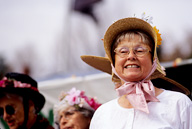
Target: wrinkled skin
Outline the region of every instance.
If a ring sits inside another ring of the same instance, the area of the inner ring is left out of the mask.
[[[24,120],[24,113],[23,102],[22,97],[19,96],[14,94],[10,94],[6,96],[5,96],[2,98],[0,98],[0,108],[3,108],[4,109],[4,113],[3,118],[8,125],[10,129],[16,129],[23,124]],[[13,106],[15,110],[15,113],[12,115],[10,115],[5,112],[5,107],[8,105]]]
[[[128,56],[124,58],[121,57],[116,54],[115,55],[115,69],[118,74],[123,80],[133,82],[139,81],[143,79],[150,73],[152,66],[151,54],[149,53],[141,57],[137,57],[133,52],[132,50],[131,50]],[[134,38],[129,41],[125,39],[120,42],[117,47],[121,47],[125,46],[131,49],[134,46],[139,45],[143,45],[147,47],[150,51],[150,47],[147,44],[140,42],[140,36],[136,35],[135,34],[135,38]],[[133,66],[134,67],[129,67],[129,66]]]
[[[89,129],[90,119],[85,117],[81,112],[77,111],[75,111],[75,108],[71,106],[72,107],[69,107],[65,110],[61,112],[60,113],[60,121],[59,123],[60,129]]]

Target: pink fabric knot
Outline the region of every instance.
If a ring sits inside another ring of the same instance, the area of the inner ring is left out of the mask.
[[[115,69],[112,64],[112,70],[119,78],[125,82],[122,86],[116,89],[116,92],[117,90],[119,96],[126,95],[126,97],[129,101],[133,108],[140,110],[144,112],[149,113],[149,111],[148,107],[147,102],[159,102],[159,101],[155,96],[155,92],[154,87],[151,81],[150,80],[146,80],[156,69],[157,66],[156,59],[155,59],[152,66],[152,69],[148,76],[144,79],[140,81],[136,82],[128,82],[124,80],[119,76],[115,70]]]
[[[149,80],[147,80],[143,82],[125,82],[122,86],[115,90],[118,92],[119,96],[126,95],[126,97],[134,108],[140,110],[144,112],[149,113],[148,107],[147,105],[147,101],[154,102],[159,102],[159,100],[155,97],[154,88],[154,87],[151,81]]]

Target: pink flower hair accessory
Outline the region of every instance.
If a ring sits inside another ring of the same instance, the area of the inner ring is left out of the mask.
[[[73,106],[78,109],[80,108],[84,108],[94,111],[98,108],[101,104],[96,101],[96,98],[91,98],[87,96],[86,96],[84,91],[77,90],[77,89],[73,87],[70,91],[66,93],[64,92],[61,93],[60,97],[59,97],[61,102],[59,103],[62,104],[67,104]]]
[[[38,91],[38,89],[34,87],[31,86],[31,84],[23,83],[19,81],[17,81],[13,79],[9,79],[6,77],[4,77],[0,82],[0,87],[4,88],[8,87],[21,88],[29,88],[33,90]]]

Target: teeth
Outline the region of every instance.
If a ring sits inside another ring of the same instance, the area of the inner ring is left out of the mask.
[[[127,68],[138,68],[138,66],[136,65],[128,65]]]

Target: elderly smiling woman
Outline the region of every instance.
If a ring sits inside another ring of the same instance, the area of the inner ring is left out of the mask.
[[[45,98],[42,93],[40,93],[38,89],[38,85],[37,81],[32,78],[28,75],[20,73],[10,72],[11,73],[6,73],[2,80],[0,80],[0,118],[1,118],[6,122],[9,127],[9,129],[54,129],[46,118],[45,118],[39,113],[43,107],[45,103]]]
[[[55,126],[56,129],[89,129],[90,122],[93,115],[95,111],[101,104],[97,103],[95,99],[94,98],[90,98],[85,95],[84,91],[76,90],[76,88],[72,88],[70,91],[66,92],[62,92],[60,96],[60,101],[59,103],[54,105],[54,120],[56,125]]]
[[[122,85],[116,88],[119,97],[104,104],[98,108],[93,117],[91,122],[90,129],[192,129],[192,103],[188,96],[189,92],[187,89],[175,81],[165,77],[166,74],[163,67],[159,63],[156,50],[157,46],[161,44],[161,38],[159,33],[157,29],[152,27],[147,21],[149,19],[141,19],[133,17],[118,20],[109,27],[105,34],[104,39],[104,48],[108,58],[103,59],[104,64],[100,65],[108,64],[107,60],[111,63],[112,73],[112,77],[113,81],[118,82]],[[175,84],[183,93],[167,90],[163,88],[158,88],[154,86],[151,80],[161,78],[169,81]],[[89,61],[85,61],[84,56],[82,58],[85,62],[93,66],[98,69],[104,69],[99,66],[93,65],[93,62]],[[103,70],[101,71],[109,72],[109,70]],[[94,61],[94,57],[93,56],[91,60]]]

